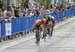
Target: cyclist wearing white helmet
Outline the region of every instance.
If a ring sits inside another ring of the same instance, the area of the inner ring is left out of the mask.
[[[45,31],[49,31],[47,33],[49,36],[50,38],[52,36],[54,27],[55,25],[55,20],[54,19],[56,18],[52,17],[54,16],[48,15],[44,17],[46,19],[45,28],[44,26]],[[44,39],[46,35],[43,35],[43,37]]]

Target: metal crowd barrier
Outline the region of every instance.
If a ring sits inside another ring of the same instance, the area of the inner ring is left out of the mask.
[[[3,38],[7,36],[15,35],[16,33],[28,31],[32,30],[33,26],[34,23],[36,19],[41,19],[45,16],[33,16],[31,17],[19,17],[15,19],[13,19],[9,22],[7,22],[3,19],[4,20],[0,20],[0,38]],[[56,14],[52,13],[48,15],[53,15],[54,16],[56,21],[60,21],[64,16],[65,18],[72,16],[73,15],[75,15],[75,8],[70,8],[72,9],[67,9],[64,11],[64,15],[63,15],[61,11],[56,12]]]

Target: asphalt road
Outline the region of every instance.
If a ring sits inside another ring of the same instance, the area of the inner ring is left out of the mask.
[[[32,38],[28,40],[22,42],[18,44],[7,48],[1,51],[0,52],[75,52],[75,19],[73,20],[68,23],[67,23],[60,27],[54,30],[53,37],[49,38],[51,39],[47,38],[45,43],[43,39],[41,39],[40,46],[36,46],[35,41],[35,37]],[[34,34],[33,32],[32,34]]]

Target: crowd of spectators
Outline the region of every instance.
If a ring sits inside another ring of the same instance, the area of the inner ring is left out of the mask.
[[[0,7],[0,19],[5,19],[3,18],[8,19],[20,17],[26,16],[27,17],[40,15],[44,15],[50,13],[48,14],[53,13],[54,13],[58,11],[62,11],[62,12],[66,10],[66,9],[73,8],[75,7],[73,4],[70,4],[67,8],[65,5],[61,4],[60,6],[54,6],[50,5],[50,6],[46,8],[43,6],[39,6],[35,5],[38,6],[32,9],[28,8],[30,7],[24,8],[20,7],[22,6],[16,7],[13,5],[8,7],[7,10],[1,9]]]

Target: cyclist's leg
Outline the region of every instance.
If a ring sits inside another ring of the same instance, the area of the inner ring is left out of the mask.
[[[46,30],[43,35],[43,38],[45,42],[46,40],[47,34]]]
[[[48,33],[49,38],[51,36],[50,32],[50,28],[47,29]]]
[[[47,35],[45,34],[47,34],[45,30],[43,33],[43,38],[42,36],[43,40]]]
[[[55,23],[56,22],[52,22],[52,26],[51,33],[51,37],[52,37],[54,29]]]
[[[51,32],[51,38],[53,34],[53,26]]]
[[[44,26],[43,37],[42,36],[43,39],[46,38],[47,35],[46,26]]]
[[[48,31],[47,29],[49,38],[52,37],[53,32],[53,28],[51,27],[52,26],[48,27]]]
[[[46,27],[43,33],[43,37],[41,37],[45,40],[43,41],[46,41],[47,34],[47,30]]]
[[[40,41],[40,37],[39,32],[36,32],[36,42],[39,42]]]
[[[35,37],[36,35],[36,43],[39,44],[40,40],[40,36],[39,27],[37,27],[38,32],[37,30]]]

